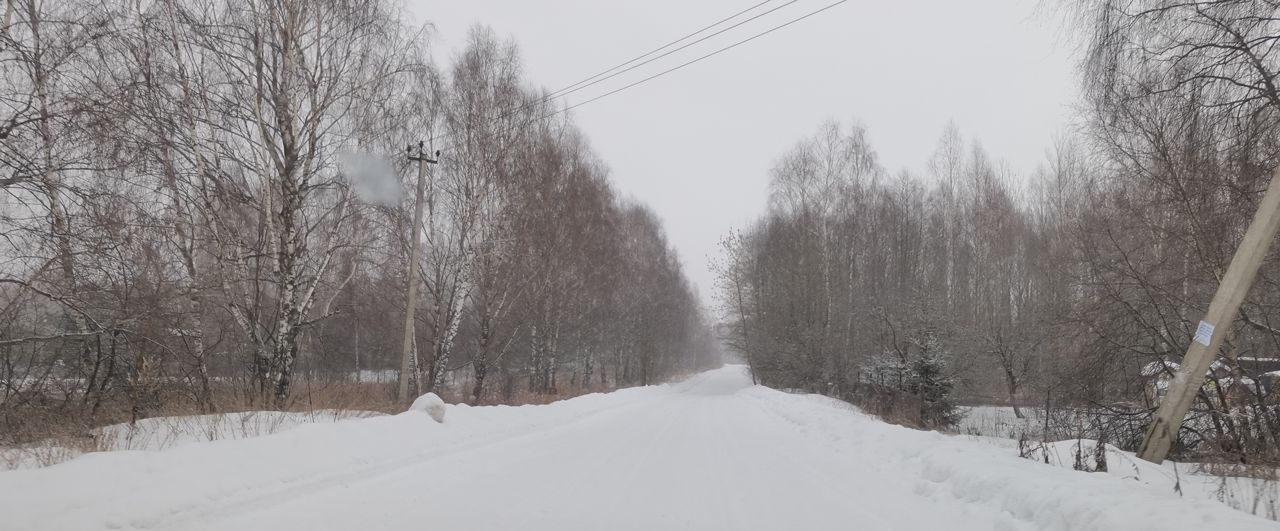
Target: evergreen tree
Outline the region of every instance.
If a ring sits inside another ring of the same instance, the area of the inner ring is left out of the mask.
[[[929,427],[947,427],[955,425],[962,417],[951,397],[954,386],[954,377],[947,373],[946,352],[937,337],[930,333],[923,340],[918,342],[919,349],[909,362],[905,390],[921,399],[921,418]]]

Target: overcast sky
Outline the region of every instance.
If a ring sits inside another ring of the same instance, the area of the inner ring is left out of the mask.
[[[680,253],[688,276],[698,285],[705,304],[711,304],[713,277],[706,266],[723,234],[756,218],[765,211],[768,169],[781,154],[828,119],[862,122],[886,169],[922,173],[945,125],[953,120],[967,138],[978,138],[992,156],[1016,172],[1029,173],[1041,162],[1055,135],[1066,131],[1078,84],[1074,74],[1073,49],[1056,18],[1042,13],[1034,0],[933,0],[899,1],[853,0],[726,52],[572,111],[622,193],[648,205],[663,219],[669,239]],[[435,25],[436,57],[444,66],[463,42],[470,26],[481,23],[518,41],[528,80],[551,90],[562,88],[760,2],[756,0],[678,1],[523,0],[409,1],[414,15]],[[607,82],[567,96],[563,103],[574,104],[676,65],[827,5],[835,0],[799,0],[757,20]],[[786,4],[788,0],[773,0],[740,19]]]

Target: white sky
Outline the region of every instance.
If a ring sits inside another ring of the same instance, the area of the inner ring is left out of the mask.
[[[712,304],[713,275],[707,269],[709,255],[718,254],[717,241],[731,228],[744,226],[765,211],[768,170],[777,157],[828,119],[862,122],[885,167],[922,174],[946,123],[953,120],[967,138],[978,138],[992,156],[1016,172],[1028,173],[1041,162],[1055,135],[1065,132],[1077,90],[1071,42],[1063,35],[1060,22],[1031,0],[853,0],[716,56],[572,111],[601,158],[610,166],[617,189],[656,210],[706,304]],[[437,27],[434,42],[438,61],[445,66],[474,23],[484,24],[519,42],[528,81],[554,91],[676,39],[762,0],[654,0],[625,2],[596,0],[488,0],[446,1],[408,0],[410,12]],[[827,5],[835,0],[800,0],[769,15],[606,82],[567,96],[562,103],[573,104],[638,80]],[[784,4],[788,0],[773,0],[750,14]]]

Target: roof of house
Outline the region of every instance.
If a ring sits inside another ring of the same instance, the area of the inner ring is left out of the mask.
[[[1152,361],[1141,368],[1140,375],[1148,377],[1163,374],[1169,375],[1176,372],[1181,367],[1178,363],[1167,360]]]

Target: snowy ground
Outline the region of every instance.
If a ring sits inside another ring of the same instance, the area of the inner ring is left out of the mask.
[[[18,448],[0,448],[0,470],[29,469],[60,463],[82,455],[85,451],[162,450],[186,444],[222,440],[233,440],[264,436],[314,423],[326,423],[383,415],[376,412],[340,410],[319,410],[308,412],[249,411],[207,415],[150,418],[141,420],[134,424],[114,424],[95,429],[90,437],[78,442],[79,447],[53,442]]]
[[[1012,407],[998,406],[976,406],[964,408],[964,416],[957,426],[955,431],[963,434],[1012,439],[1018,439],[1021,435],[1038,433],[1043,431],[1043,409],[1037,408],[1022,408],[1023,418],[1018,418],[1015,414]]]
[[[1247,473],[1211,474],[1206,469],[1212,465],[1167,461],[1159,466],[1137,459],[1135,454],[1107,445],[1107,474],[1140,483],[1154,490],[1168,492],[1181,491],[1183,496],[1194,499],[1218,500],[1236,509],[1272,519],[1280,518],[1280,481],[1273,480],[1280,472],[1255,470],[1254,476],[1261,472],[1271,472],[1267,478],[1251,477]],[[1096,442],[1088,439],[1078,439],[1069,433],[1050,434],[1048,440],[1055,441],[1046,445],[1032,444],[1020,451],[1016,440],[1024,434],[1036,441],[1044,431],[1043,408],[1021,408],[1025,418],[1018,419],[1011,407],[979,406],[966,409],[966,414],[955,430],[975,442],[1006,448],[1013,456],[1028,450],[1032,459],[1052,464],[1059,467],[1074,468],[1077,454],[1083,454],[1086,467],[1094,467],[1093,453]],[[1227,472],[1229,467],[1218,467],[1221,472]]]
[[[832,400],[750,386],[741,367],[726,367],[680,383],[585,396],[545,406],[481,407],[451,406],[443,425],[418,412],[339,423],[307,425],[266,437],[184,445],[158,452],[133,451],[92,454],[53,467],[0,473],[0,529],[210,529],[261,530],[438,529],[456,530],[851,529],[1276,529],[1280,526],[1210,501],[1195,500],[1114,475],[1083,473],[1018,458],[1001,446],[887,425]]]

